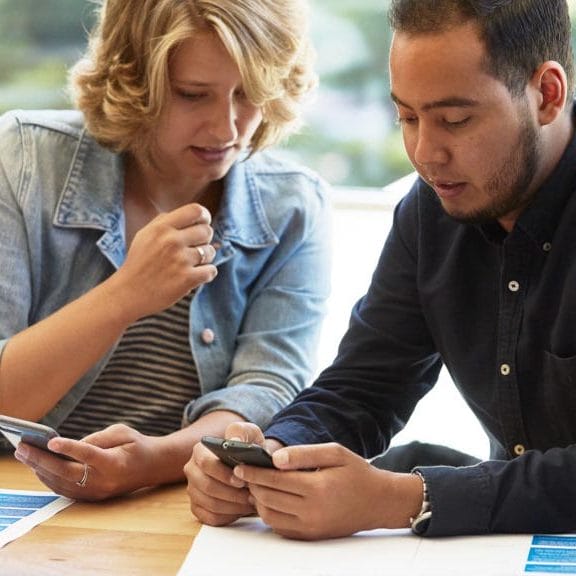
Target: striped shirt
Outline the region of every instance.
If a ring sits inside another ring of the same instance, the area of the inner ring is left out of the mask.
[[[142,318],[126,330],[104,369],[92,387],[59,429],[61,435],[77,439],[115,423],[124,423],[147,435],[159,436],[181,429],[183,409],[193,399],[200,395],[197,370],[191,354],[189,340],[189,309],[192,295],[189,295],[170,308],[158,314]]]

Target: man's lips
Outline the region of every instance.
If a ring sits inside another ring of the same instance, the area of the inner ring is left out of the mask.
[[[433,187],[438,196],[442,199],[447,199],[454,198],[462,193],[466,186],[466,182],[461,182],[431,178],[427,178],[428,183]]]

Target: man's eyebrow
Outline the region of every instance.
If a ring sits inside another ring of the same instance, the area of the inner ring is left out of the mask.
[[[447,98],[426,103],[422,107],[422,111],[427,111],[442,108],[468,108],[478,106],[479,104],[478,100],[456,97]],[[401,100],[393,93],[391,93],[391,98],[395,104],[408,108],[413,108]]]

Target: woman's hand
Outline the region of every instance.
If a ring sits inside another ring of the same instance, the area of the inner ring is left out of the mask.
[[[207,209],[198,204],[188,204],[170,212],[160,214],[135,234],[124,263],[120,268],[109,280],[110,285],[114,286],[116,298],[134,312],[135,319],[161,311],[169,307],[200,285],[213,280],[217,273],[216,267],[210,264],[215,256],[215,251],[211,243],[213,231],[210,225],[211,217]]]
[[[144,435],[129,427],[121,424],[116,424],[86,437],[80,441],[60,437],[52,439],[48,446],[53,451],[67,456],[75,460],[74,462],[66,460],[43,450],[21,443],[15,454],[16,458],[33,469],[40,480],[54,492],[78,500],[96,501],[127,493],[139,488],[156,484],[155,465],[160,448],[156,445],[158,439]],[[79,484],[84,477],[85,467],[87,465],[87,475],[83,487]]]

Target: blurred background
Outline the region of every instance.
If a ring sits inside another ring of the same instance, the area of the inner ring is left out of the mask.
[[[365,291],[391,223],[393,207],[413,182],[412,169],[406,158],[389,95],[387,59],[390,37],[386,20],[387,0],[310,0],[312,11],[312,33],[317,51],[317,67],[321,83],[316,95],[306,106],[306,126],[283,147],[282,152],[313,168],[333,185],[334,223],[332,294],[318,352],[318,370],[332,361],[341,336],[346,329],[351,307]],[[92,21],[95,4],[92,0],[0,0],[0,112],[14,108],[66,108],[70,106],[65,89],[67,68],[81,56]],[[393,441],[397,444],[416,439],[445,444],[483,458],[488,456],[487,439],[478,423],[455,389],[447,372],[443,369],[437,386],[417,407],[408,425]],[[576,0],[569,0],[573,16],[573,37],[576,50]]]
[[[387,0],[311,0],[312,14],[312,33],[318,53],[317,68],[321,78],[321,85],[314,99],[307,106],[307,126],[287,144],[285,151],[317,170],[334,186],[380,187],[411,171],[404,153],[399,132],[394,122],[394,113],[389,97],[387,55],[390,37],[385,14]],[[60,108],[69,106],[65,90],[67,68],[79,57],[85,45],[86,31],[93,22],[94,3],[90,0],[0,0],[0,112],[13,108]]]

